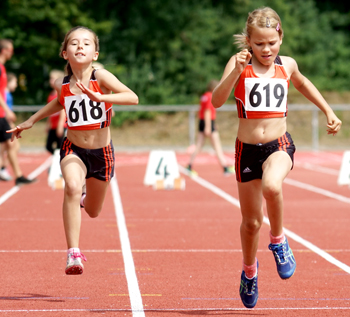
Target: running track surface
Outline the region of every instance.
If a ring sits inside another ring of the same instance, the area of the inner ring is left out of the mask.
[[[261,231],[258,254],[259,264],[259,298],[257,306],[252,310],[245,309],[239,298],[239,288],[242,258],[239,231],[241,218],[237,198],[237,188],[234,176],[224,177],[215,157],[206,153],[198,155],[194,166],[200,176],[193,179],[184,174],[187,188],[183,191],[177,190],[157,191],[143,185],[149,153],[116,153],[116,176],[110,186],[102,213],[98,218],[91,219],[83,212],[80,248],[87,258],[84,274],[80,276],[66,276],[64,272],[66,259],[66,247],[61,212],[63,190],[51,190],[47,183],[49,156],[45,154],[20,154],[20,163],[25,174],[39,178],[37,183],[18,188],[11,182],[0,182],[1,281],[0,286],[0,315],[19,316],[171,316],[350,316],[350,249],[349,245],[350,207],[350,187],[336,185],[343,152],[296,153],[294,168],[284,183],[285,218],[284,225],[297,262],[296,274],[285,282],[278,277],[273,256],[268,249],[269,229],[267,217]],[[178,164],[185,166],[189,157],[186,153],[177,153]]]

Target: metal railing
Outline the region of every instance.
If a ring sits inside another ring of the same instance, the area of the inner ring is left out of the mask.
[[[129,112],[142,111],[165,112],[188,112],[189,120],[189,143],[190,145],[195,143],[196,126],[196,116],[199,109],[199,105],[147,105],[125,106],[118,106],[114,105],[112,109],[116,112]],[[311,121],[312,131],[312,149],[316,151],[319,149],[319,120],[318,115],[320,111],[317,107],[311,104],[288,104],[288,112],[293,111],[312,111],[312,117]],[[17,105],[12,107],[15,112],[35,112],[42,108],[42,105],[27,106]],[[335,111],[350,111],[350,104],[335,104],[330,106]],[[221,111],[237,112],[236,105],[231,104],[226,104],[216,110]]]

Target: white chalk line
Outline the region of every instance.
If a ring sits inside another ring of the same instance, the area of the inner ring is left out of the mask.
[[[230,311],[245,311],[249,312],[260,311],[316,311],[323,311],[346,310],[350,310],[350,307],[330,307],[327,306],[323,307],[285,307],[263,308],[255,308],[251,309],[243,308],[172,308],[154,309],[144,308],[138,311],[131,309],[110,309],[106,308],[92,309],[26,309],[17,309],[19,310],[12,309],[4,310],[0,310],[0,313],[23,312],[29,313],[30,312],[101,312],[130,312],[135,313],[154,312],[184,312],[182,313],[191,312],[210,312],[217,311],[221,312]]]
[[[329,254],[323,250],[319,248],[310,242],[304,239],[290,230],[284,228],[284,231],[287,236],[299,243],[320,256],[329,262],[350,274],[350,267],[347,265],[336,259]],[[194,181],[204,187],[226,200],[237,207],[240,208],[239,200],[233,197],[216,186],[198,176],[192,176],[187,169],[179,165],[180,172],[190,177]],[[288,179],[286,179],[285,182],[294,186],[313,191],[326,196],[336,199],[340,200],[347,203],[350,199],[346,197],[323,190],[310,185]],[[268,219],[265,215],[263,219],[265,224],[270,224]]]
[[[131,253],[148,253],[146,252],[153,253],[238,253],[242,252],[242,249],[131,249]],[[0,250],[0,253],[62,253],[66,255],[67,250],[47,250],[41,249],[43,250]],[[122,253],[122,249],[114,249],[88,250],[84,249],[84,253]],[[328,249],[324,252],[331,253],[349,253],[350,249]],[[312,250],[304,249],[293,249],[293,253],[298,253],[313,252]],[[271,251],[266,249],[258,249],[259,254],[262,252],[271,253]]]
[[[131,305],[133,317],[146,317],[143,308],[142,297],[140,291],[136,274],[136,271],[133,259],[129,238],[122,204],[121,200],[120,193],[116,177],[113,177],[111,181],[111,186],[115,209],[115,211],[119,233],[123,257],[125,271],[127,282]]]

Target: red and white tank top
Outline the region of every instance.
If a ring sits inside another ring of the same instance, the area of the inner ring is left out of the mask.
[[[63,80],[60,98],[60,102],[65,108],[68,129],[75,130],[91,130],[104,128],[110,126],[112,115],[112,104],[110,103],[92,101],[86,94],[76,95],[70,91],[70,75],[63,78]],[[103,93],[95,77],[95,70],[93,70],[90,80],[89,87],[92,90],[101,94]]]
[[[236,101],[239,118],[256,119],[286,117],[288,112],[287,105],[287,97],[289,85],[289,79],[280,57],[278,55],[274,61],[275,67],[275,75],[270,78],[260,78],[254,73],[251,61],[248,64],[241,75],[237,86],[235,89],[234,94]]]

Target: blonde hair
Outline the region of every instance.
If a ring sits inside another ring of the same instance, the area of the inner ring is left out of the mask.
[[[246,39],[251,37],[252,31],[256,28],[274,28],[279,34],[280,38],[283,38],[283,34],[282,23],[280,18],[278,14],[272,9],[268,7],[263,7],[255,10],[249,13],[245,28],[244,29],[242,34],[238,34],[234,35],[235,41],[234,43],[237,44],[240,49],[251,49]]]
[[[64,40],[61,45],[59,57],[63,57],[63,51],[67,51],[67,47],[70,36],[74,31],[79,30],[85,30],[90,32],[93,36],[93,38],[95,46],[95,51],[98,52],[99,52],[99,41],[98,37],[95,32],[88,28],[83,26],[77,26],[73,28],[66,33]],[[70,65],[68,60],[66,67],[64,68],[68,75],[72,75],[73,73]]]

